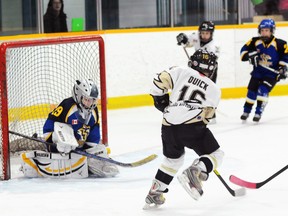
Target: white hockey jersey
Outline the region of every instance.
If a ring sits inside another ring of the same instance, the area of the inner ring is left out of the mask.
[[[219,103],[221,95],[221,90],[214,82],[204,75],[189,67],[174,67],[166,71],[163,71],[154,78],[152,87],[150,93],[154,96],[161,96],[165,94],[170,90],[171,90],[169,98],[169,105],[165,108],[163,116],[164,117],[163,124],[172,125],[187,124],[202,121],[208,123],[207,119],[212,118],[213,115]]]
[[[219,58],[220,51],[220,47],[216,44],[214,40],[212,40],[204,45],[202,47],[200,43],[199,32],[195,32],[188,36],[188,42],[186,47],[194,47],[196,51],[197,50],[200,49],[204,49],[210,52],[212,52]]]

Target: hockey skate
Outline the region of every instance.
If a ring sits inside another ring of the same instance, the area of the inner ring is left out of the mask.
[[[202,171],[201,168],[196,165],[193,165],[184,170],[182,174],[177,177],[179,181],[183,187],[187,192],[193,199],[198,200],[203,194],[202,185],[201,181],[206,181],[208,178],[208,173]]]
[[[150,190],[148,194],[145,199],[146,204],[145,205],[143,208],[145,210],[157,208],[163,204],[165,203],[165,196],[164,198],[163,193],[167,193],[168,191],[168,189],[164,190],[166,191],[156,191]]]
[[[150,189],[148,194],[145,199],[145,203],[146,203],[144,207],[142,208],[145,210],[153,209],[157,208],[163,204],[165,203],[165,198],[163,195],[163,193],[167,193],[168,191],[167,187],[164,191],[160,191],[160,185],[159,181],[155,180],[154,180],[152,184],[152,185],[151,189]]]
[[[240,117],[241,120],[246,121],[249,116],[249,113],[244,112]]]
[[[253,116],[253,121],[257,123],[258,122],[260,121],[261,117],[261,115],[259,114],[255,114],[254,118]]]

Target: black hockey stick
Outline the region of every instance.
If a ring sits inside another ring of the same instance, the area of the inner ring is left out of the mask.
[[[189,61],[190,58],[188,52],[184,46],[183,49]]]
[[[261,187],[276,177],[283,172],[288,169],[288,164],[281,169],[269,177],[265,180],[261,182],[250,182],[239,178],[233,175],[230,176],[230,181],[235,184],[240,186],[252,189],[257,189]]]
[[[90,158],[93,158],[99,160],[108,162],[122,167],[137,167],[145,164],[157,158],[157,154],[153,154],[145,158],[135,162],[129,163],[125,163],[113,160],[114,159],[109,158],[105,158],[92,154],[77,149],[70,151]],[[15,135],[28,139],[38,142],[48,145],[52,146],[56,146],[55,145],[54,143],[50,143],[36,138],[31,137],[9,130],[9,133]]]
[[[242,188],[244,187],[234,190],[231,188],[229,186],[226,182],[222,177],[218,171],[216,170],[212,171],[215,173],[218,178],[222,183],[231,195],[235,197],[242,196],[243,196],[247,193],[246,192],[245,188]]]

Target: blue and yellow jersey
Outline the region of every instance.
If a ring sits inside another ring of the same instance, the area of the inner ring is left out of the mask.
[[[90,119],[87,124],[84,124],[79,117],[79,110],[75,102],[72,97],[65,99],[49,114],[47,119],[43,127],[43,133],[47,142],[52,142],[52,133],[54,130],[54,122],[60,122],[65,123],[71,125],[74,131],[74,134],[80,146],[87,142],[95,143],[95,144],[99,143],[100,139],[99,116],[97,107],[93,110],[92,110]]]
[[[265,42],[259,37],[254,37],[247,42],[241,49],[241,60],[244,61],[248,61],[249,59],[249,53],[252,52],[257,51],[259,58],[259,63],[274,69],[277,70],[279,69],[279,66],[288,64],[288,53],[287,42],[283,40],[276,38],[273,36],[271,40],[267,43],[263,43]],[[259,66],[257,67],[253,67],[253,71],[252,71],[251,75],[257,78],[268,77],[274,78],[278,75],[263,67]]]

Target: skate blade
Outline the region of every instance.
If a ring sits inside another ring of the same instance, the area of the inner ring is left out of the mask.
[[[157,209],[161,206],[160,205],[154,204],[155,203],[151,204],[146,203],[143,208],[143,210],[150,210]]]
[[[199,200],[199,199],[203,194],[201,195],[196,188],[192,187],[192,189],[189,185],[189,180],[187,176],[183,174],[182,174],[178,176],[177,177],[178,181],[180,182],[182,186],[191,197],[197,201]]]
[[[247,123],[247,119],[245,120],[241,120],[242,122],[242,124],[246,124]]]
[[[254,125],[255,124],[259,124],[260,120],[259,121],[255,121],[253,120]]]

